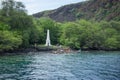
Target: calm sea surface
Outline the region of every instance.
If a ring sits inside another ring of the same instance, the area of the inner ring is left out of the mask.
[[[120,80],[120,53],[119,51],[113,52],[95,51],[97,52],[84,52],[84,51],[80,53],[64,54],[54,54],[41,52],[33,53],[32,52],[26,55],[20,55],[4,56],[0,56],[0,80]]]

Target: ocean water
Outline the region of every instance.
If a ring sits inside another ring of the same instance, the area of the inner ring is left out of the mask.
[[[83,51],[80,53],[61,54],[56,54],[41,52],[37,52],[35,53],[31,52],[28,54],[3,56],[0,56],[0,80],[120,80],[120,52],[118,51],[112,51],[108,52],[102,51]]]

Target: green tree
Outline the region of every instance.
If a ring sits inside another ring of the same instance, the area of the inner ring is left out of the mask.
[[[12,50],[19,47],[22,43],[22,37],[21,36],[17,34],[18,33],[14,31],[14,32],[9,31],[9,26],[2,23],[0,23],[0,51],[3,51]]]
[[[1,17],[0,21],[1,21],[9,25],[10,27],[10,31],[18,31],[16,32],[22,36],[22,41],[23,41],[21,45],[21,47],[27,47],[31,44],[29,43],[33,44],[33,39],[37,39],[35,37],[37,36],[33,35],[30,34],[36,33],[35,32],[35,26],[33,22],[33,18],[32,17],[27,15],[26,13],[25,6],[20,2],[18,2],[14,0],[4,0],[2,3],[1,15]],[[35,38],[32,38],[33,37]]]
[[[16,34],[9,31],[0,31],[0,51],[12,50],[19,47],[21,45],[22,41],[22,40],[20,35],[16,35]]]
[[[74,49],[79,49],[80,48],[79,35],[80,31],[78,25],[72,22],[68,22],[70,23],[66,23],[62,25],[63,31],[62,29],[63,33],[61,37],[61,41],[60,39],[61,43]]]
[[[10,16],[14,15],[14,14],[23,12],[24,14],[25,10],[25,6],[20,2],[16,2],[15,0],[6,0],[2,1],[2,6],[1,4],[2,8],[1,12],[2,16],[8,16],[6,17]]]
[[[119,47],[120,48],[119,46],[118,46],[120,42],[119,41],[118,42],[116,38],[112,37],[113,38],[107,38],[107,40],[105,42],[105,47],[109,49],[117,49]]]

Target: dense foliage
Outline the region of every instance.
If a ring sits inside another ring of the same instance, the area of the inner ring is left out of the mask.
[[[98,22],[93,20],[89,21],[85,20],[78,20],[73,22],[69,22],[59,23],[49,18],[45,18],[45,17],[37,19],[32,17],[32,16],[27,15],[25,8],[25,7],[21,2],[17,2],[13,0],[4,0],[1,5],[2,7],[0,11],[0,52],[5,51],[13,50],[21,48],[27,48],[32,46],[36,44],[38,45],[43,44],[45,44],[47,29],[51,30],[50,31],[51,44],[54,45],[62,44],[63,46],[67,46],[73,49],[94,49],[99,50],[104,49],[102,50],[107,50],[114,49],[112,50],[119,49],[120,49],[120,22],[118,21],[102,21]]]
[[[12,49],[18,48],[19,44],[20,46],[22,42],[21,35],[20,35],[16,32],[15,31],[13,32],[9,31],[9,26],[2,23],[0,23],[0,51],[6,50],[4,51],[10,50],[14,50]]]
[[[72,22],[66,23],[62,25],[63,29],[63,33],[61,37],[61,43],[67,45],[65,46],[70,46],[71,48],[80,49],[78,48],[87,49],[97,49],[95,50],[104,49],[108,49],[106,50],[113,49],[119,49],[120,47],[120,22],[111,21],[111,22],[102,21],[98,23],[99,22],[89,21],[83,20],[79,20],[75,22]]]
[[[33,17],[28,16],[26,12],[25,7],[21,2],[17,2],[13,0],[5,0],[3,1],[2,2],[2,9],[0,11],[0,51],[12,50],[13,49],[18,48],[22,48],[22,47],[24,48],[29,46],[31,41],[31,34],[34,33],[32,32],[36,30],[34,26],[34,24],[32,18]]]

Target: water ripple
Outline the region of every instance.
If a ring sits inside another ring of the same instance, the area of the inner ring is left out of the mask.
[[[81,52],[83,53],[75,54],[59,54],[41,53],[31,53],[31,55],[25,55],[7,56],[1,56],[0,59],[0,80],[120,80],[120,52]]]

